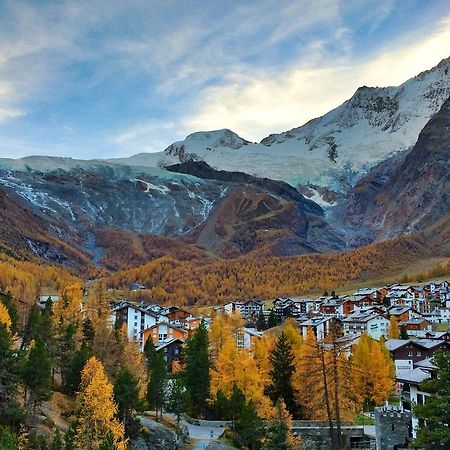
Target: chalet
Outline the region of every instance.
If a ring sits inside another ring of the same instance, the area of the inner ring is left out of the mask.
[[[145,290],[146,288],[145,286],[136,282],[135,282],[130,285],[130,291],[135,292],[141,290]]]
[[[352,312],[353,312],[355,305],[353,301],[347,296],[341,298],[328,300],[322,303],[319,308],[320,313],[329,316],[339,317],[340,318],[346,316]]]
[[[182,328],[174,325],[167,322],[159,322],[143,330],[142,335],[142,350],[146,342],[150,337],[155,345],[162,341],[166,341],[168,339],[180,339],[185,342],[189,336],[189,332]]]
[[[439,280],[437,281],[432,281],[425,284],[424,287],[425,297],[445,301],[450,299],[450,295],[449,284],[446,280]]]
[[[355,297],[366,297],[374,301],[382,302],[382,295],[379,289],[363,288],[357,291],[352,295]]]
[[[164,361],[166,361],[168,370],[170,372],[174,372],[175,361],[180,361],[184,344],[184,340],[177,338],[169,338],[158,342],[155,346],[155,352],[164,354]]]
[[[278,298],[273,301],[273,310],[277,316],[280,321],[284,321],[286,318],[291,317],[296,318],[307,311],[302,311],[302,304],[304,309],[306,309],[306,303],[295,302],[289,298]]]
[[[424,314],[424,318],[425,316],[430,322],[435,323],[442,323],[450,325],[450,308],[446,307],[440,307],[436,308],[428,314]]]
[[[171,306],[165,310],[164,315],[168,318],[169,322],[180,325],[185,323],[185,322],[187,318],[192,316],[191,313],[185,310],[179,308],[175,306]]]
[[[416,334],[416,338],[419,339],[430,339],[443,340],[449,342],[450,342],[450,332],[448,331],[439,332],[437,331],[431,331],[427,330],[425,331],[421,331]]]
[[[388,313],[390,317],[395,317],[399,322],[404,321],[408,321],[408,320],[412,319],[413,315],[412,309],[410,307],[406,306],[394,306],[388,309]]]
[[[123,301],[112,305],[111,311],[112,317],[112,322],[119,327],[124,323],[127,327],[128,338],[142,344],[142,333],[145,329],[150,327],[161,321],[163,322],[169,320],[163,316],[152,313],[141,306],[128,301]]]
[[[400,326],[405,328],[408,336],[416,336],[418,332],[427,331],[431,331],[432,327],[431,323],[425,318],[413,318],[408,320],[399,322]]]
[[[375,304],[379,304],[382,302],[378,299],[368,295],[352,295],[352,300],[355,306],[361,307],[365,307],[370,306]]]
[[[310,318],[303,320],[298,321],[300,331],[303,337],[306,338],[308,329],[312,329],[317,339],[318,340],[322,340],[329,334],[333,318],[329,317],[313,317],[315,318]]]
[[[149,304],[151,305],[147,305],[143,308],[145,309],[152,313],[159,315],[163,314],[165,310],[166,309],[162,306],[157,304]]]
[[[45,307],[45,305],[49,300],[53,303],[57,302],[60,298],[59,295],[43,294],[45,295],[40,295],[38,298],[38,305],[42,307]]]
[[[437,350],[450,351],[450,346],[445,340],[427,339],[406,340],[398,339],[391,339],[386,341],[386,345],[391,354],[393,360],[395,364],[397,373],[403,370],[412,370],[414,364],[424,359],[432,357]]]
[[[370,312],[361,314],[357,313],[354,313],[341,320],[343,327],[344,335],[353,334],[359,334],[366,333],[371,337],[378,340],[383,336],[386,337],[390,323],[388,319],[380,314]]]
[[[417,429],[419,425],[419,420],[413,415],[413,405],[422,405],[426,402],[426,398],[432,394],[430,394],[422,390],[420,386],[423,381],[433,378],[435,376],[436,366],[433,364],[432,359],[429,358],[416,363],[412,369],[400,371],[395,378],[400,391],[401,406],[403,410],[411,412],[411,429],[413,438],[416,438]]]
[[[253,349],[256,341],[260,339],[263,335],[263,332],[258,331],[254,328],[250,328],[244,327],[237,334],[236,339],[237,347],[240,349],[244,349],[248,351]]]

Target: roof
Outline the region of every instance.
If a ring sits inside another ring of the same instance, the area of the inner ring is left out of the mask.
[[[315,327],[332,319],[329,317],[319,317],[317,318],[309,318],[306,320],[299,322],[299,325],[304,326],[308,326]]]
[[[182,344],[184,344],[184,340],[177,338],[171,338],[158,342],[155,346],[155,350],[158,351],[162,349],[173,343],[178,342]]]
[[[136,304],[130,301],[126,300],[125,300],[115,304],[110,308],[114,311],[117,311],[126,308],[130,307],[143,313],[152,316],[158,319],[158,315],[142,306]]]
[[[416,368],[409,370],[399,370],[396,377],[396,381],[406,382],[412,384],[419,384],[424,381],[431,378],[430,372],[425,371],[420,368]]]
[[[423,318],[415,318],[408,320],[399,322],[399,325],[414,325],[423,323],[424,321],[429,322],[426,318],[422,317]]]
[[[411,310],[411,307],[409,306],[395,306],[388,309],[390,315],[400,315]]]
[[[386,341],[385,344],[389,351],[393,351],[405,345],[410,342],[414,342],[413,341],[400,339],[390,339]]]
[[[419,361],[413,364],[416,366],[425,370],[433,370],[437,368],[437,367],[434,363],[434,358],[432,357]]]
[[[342,322],[360,322],[365,323],[369,321],[374,319],[381,318],[385,319],[387,321],[385,317],[380,314],[374,313],[369,313],[361,314],[355,313],[350,315],[343,319],[342,318]]]

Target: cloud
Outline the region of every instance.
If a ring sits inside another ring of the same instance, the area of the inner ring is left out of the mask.
[[[281,131],[301,125],[311,118],[320,116],[349,98],[360,85],[376,86],[397,85],[424,70],[431,68],[441,60],[449,56],[450,28],[450,17],[443,19],[434,32],[429,33],[427,37],[419,36],[415,42],[408,42],[406,38],[395,45],[391,43],[389,48],[383,48],[370,61],[345,58],[334,58],[326,65],[310,67],[299,65],[299,67],[278,75],[262,72],[254,74],[250,72],[235,74],[232,81],[222,86],[214,86],[205,90],[198,100],[196,112],[184,118],[184,128],[191,130],[205,130],[231,128],[245,138],[256,141],[275,131]],[[311,45],[316,47],[319,54],[323,51],[323,42],[319,41]]]

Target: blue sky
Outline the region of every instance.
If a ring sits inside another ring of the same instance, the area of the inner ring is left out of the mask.
[[[40,154],[88,158],[125,156],[140,152],[157,151],[195,131],[229,127],[246,139],[258,141],[270,133],[287,130],[326,112],[348,98],[361,85],[385,85],[398,84],[450,55],[450,2],[446,0],[354,0],[277,1],[116,0],[32,1],[0,0],[0,157],[17,157]]]

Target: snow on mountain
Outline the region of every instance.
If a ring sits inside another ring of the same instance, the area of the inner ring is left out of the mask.
[[[115,161],[117,163],[150,166],[160,166],[178,161],[203,160],[213,167],[225,170],[246,172],[254,175],[283,180],[293,184],[312,184],[328,187],[342,193],[372,167],[393,154],[411,148],[417,140],[419,133],[431,116],[436,113],[450,94],[450,57],[428,71],[424,72],[396,87],[360,87],[351,98],[338,107],[321,117],[312,120],[302,126],[283,133],[270,135],[258,143],[250,143],[228,129],[190,134],[185,140],[174,143],[161,153],[141,154]]]

